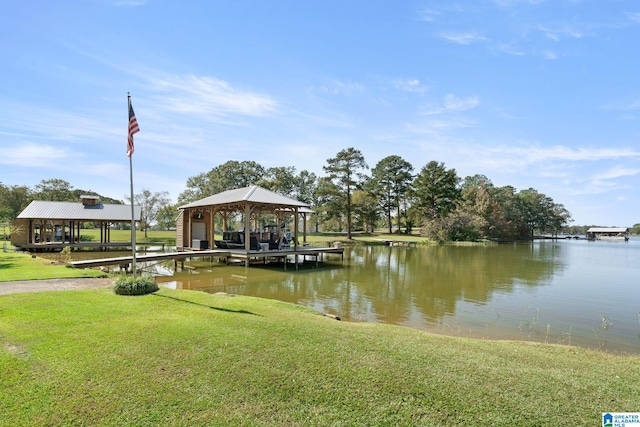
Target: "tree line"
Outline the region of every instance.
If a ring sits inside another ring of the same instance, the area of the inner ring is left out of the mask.
[[[325,175],[319,177],[308,171],[297,172],[294,166],[266,168],[253,161],[229,161],[210,170],[188,178],[185,191],[179,195],[178,206],[230,189],[257,185],[309,204],[314,211],[312,221],[316,231],[345,231],[349,239],[356,230],[370,231],[383,226],[390,233],[410,233],[418,226],[422,235],[432,240],[441,241],[494,239],[521,239],[544,233],[557,234],[571,222],[571,214],[563,205],[532,188],[518,191],[512,186],[495,187],[485,175],[468,176],[461,180],[454,169],[449,169],[441,162],[431,161],[416,174],[412,164],[400,156],[392,155],[380,160],[367,175],[368,166],[362,153],[354,148],[347,148],[325,162],[323,168]]]
[[[101,203],[112,204],[123,204],[123,201],[100,195],[91,190],[76,189],[68,182],[62,179],[44,179],[32,188],[22,185],[6,186],[0,182],[0,224],[4,224],[6,229],[10,221],[15,219],[28,205],[32,200],[68,202],[79,202],[81,195],[94,195],[100,197]],[[152,192],[146,188],[139,193],[134,195],[135,204],[141,207],[141,219],[140,224],[146,235],[147,231],[153,223],[161,224],[164,228],[168,228],[175,225],[175,207],[171,205],[168,192]],[[128,195],[125,199],[130,200]]]
[[[460,178],[454,169],[447,168],[443,162],[431,161],[416,172],[412,164],[398,155],[387,156],[370,169],[360,151],[352,147],[343,150],[325,161],[323,177],[305,170],[298,172],[294,166],[265,167],[254,161],[230,161],[189,178],[175,205],[171,204],[167,192],[152,192],[146,189],[134,196],[136,204],[142,206],[142,227],[145,231],[153,224],[164,230],[174,226],[178,206],[227,190],[256,185],[309,204],[314,211],[311,218],[314,231],[344,231],[350,239],[354,231],[372,231],[377,228],[384,228],[390,233],[410,233],[419,227],[422,236],[437,241],[511,240],[530,238],[538,234],[556,234],[560,233],[585,234],[586,226],[568,226],[572,219],[569,211],[550,197],[532,188],[518,190],[512,186],[495,186],[488,177],[481,174]],[[33,200],[78,201],[81,194],[96,194],[91,191],[75,189],[66,181],[58,179],[42,180],[34,189],[24,186],[6,186],[0,183],[0,218],[4,222],[13,219]],[[122,201],[101,196],[103,203],[122,203]],[[640,223],[633,229],[640,233]]]

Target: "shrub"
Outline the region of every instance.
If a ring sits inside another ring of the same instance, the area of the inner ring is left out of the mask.
[[[149,276],[139,276],[135,278],[131,276],[119,276],[114,283],[114,292],[119,295],[142,295],[156,292],[159,288],[153,277]]]

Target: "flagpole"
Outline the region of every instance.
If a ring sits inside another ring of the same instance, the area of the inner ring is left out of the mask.
[[[130,183],[131,205],[131,231],[132,253],[132,264],[133,278],[136,279],[136,228],[135,223],[134,200],[133,180],[132,163],[132,157],[129,157],[130,162]]]
[[[135,280],[137,274],[136,267],[136,233],[135,220],[134,197],[133,177],[132,160],[132,155],[129,155],[130,171],[130,180],[131,220],[131,234],[132,256],[132,267],[133,277]],[[128,109],[131,110],[131,97],[128,92]]]

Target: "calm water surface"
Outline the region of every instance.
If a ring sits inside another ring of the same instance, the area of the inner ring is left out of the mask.
[[[594,242],[583,240],[540,241],[486,246],[434,246],[414,248],[377,246],[359,246],[346,249],[344,263],[329,256],[321,267],[297,272],[283,270],[282,266],[261,267],[227,266],[202,262],[190,264],[195,268],[158,277],[158,283],[174,288],[239,294],[275,299],[303,305],[353,321],[381,322],[452,335],[498,339],[513,339],[566,344],[640,354],[640,240],[632,239],[627,242]]]

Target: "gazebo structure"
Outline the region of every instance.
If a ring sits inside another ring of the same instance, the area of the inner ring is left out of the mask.
[[[60,249],[66,247],[76,248],[89,247],[100,249],[117,246],[130,246],[132,242],[111,242],[111,225],[115,223],[131,223],[131,205],[107,204],[101,204],[98,196],[88,195],[83,195],[80,202],[32,201],[17,217],[11,224],[18,231],[11,234],[11,241],[14,246],[29,250],[39,250]],[[81,241],[81,229],[84,222],[98,223],[100,230],[100,242]],[[134,206],[134,216],[136,221],[140,221],[141,211],[140,206]]]
[[[176,247],[178,251],[199,250],[213,248],[243,250],[248,254],[252,251],[282,250],[283,245],[297,250],[299,243],[299,217],[302,216],[304,225],[302,230],[306,229],[306,214],[312,212],[307,204],[281,195],[258,186],[251,186],[225,191],[179,207],[180,212],[177,221]],[[243,214],[243,230],[236,232],[228,232],[227,218],[233,214]],[[223,240],[215,240],[215,214],[221,214],[223,222]],[[293,216],[293,234],[288,233],[280,226],[283,216]],[[275,225],[258,224],[260,215],[272,215],[276,217]],[[303,230],[303,242],[307,240]]]

